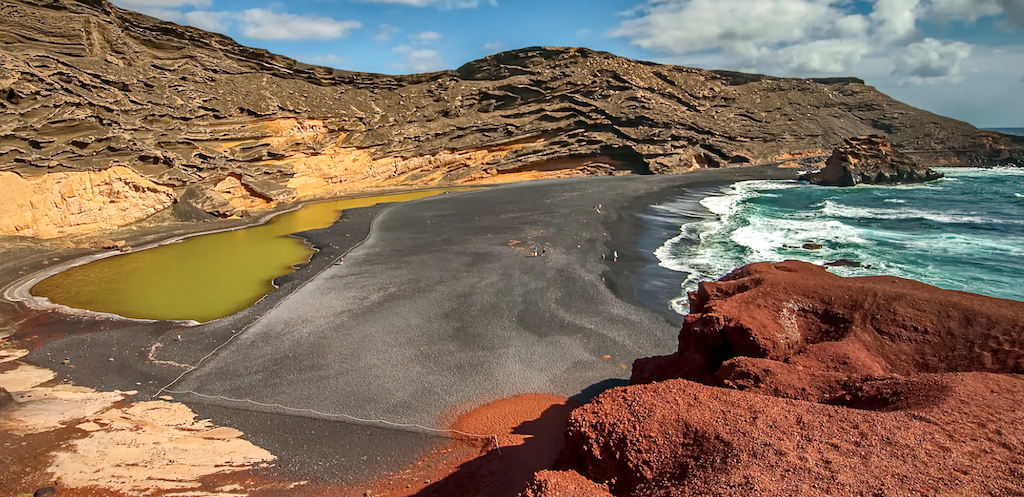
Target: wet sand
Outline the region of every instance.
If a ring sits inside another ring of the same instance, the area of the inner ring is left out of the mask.
[[[318,487],[354,486],[404,469],[451,440],[424,428],[391,426],[397,422],[442,430],[455,421],[453,409],[468,409],[515,395],[533,393],[585,399],[608,387],[626,382],[633,359],[673,351],[679,322],[658,299],[667,289],[652,292],[635,281],[652,268],[646,246],[671,227],[645,226],[637,214],[647,205],[679,195],[704,196],[706,191],[743,179],[794,176],[792,170],[760,167],[696,172],[678,176],[598,178],[539,181],[457,193],[392,206],[345,212],[351,221],[302,235],[321,250],[305,267],[276,281],[280,288],[240,314],[192,328],[170,323],[138,323],[19,311],[21,322],[12,338],[32,350],[25,361],[54,370],[60,378],[103,390],[136,389],[141,397],[154,394],[185,370],[179,365],[200,365],[162,393],[189,405],[202,418],[243,431],[245,438],[278,457],[273,466],[260,471],[260,477],[307,481]],[[532,257],[532,247],[545,250],[543,257]],[[372,220],[372,229],[364,243],[359,241]],[[612,251],[619,251],[619,262],[611,262]],[[388,422],[360,422],[351,417]],[[344,253],[344,265],[333,264]]]

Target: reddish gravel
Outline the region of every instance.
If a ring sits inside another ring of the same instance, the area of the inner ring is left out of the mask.
[[[342,489],[323,489],[316,495],[345,496],[367,495],[393,497],[418,496],[513,497],[525,490],[536,472],[551,467],[562,449],[567,420],[570,412],[581,404],[565,397],[542,394],[522,394],[476,407],[458,416],[450,428],[468,433],[497,435],[501,447],[499,452],[491,440],[475,439],[456,440],[444,447],[431,453],[404,471],[384,477],[368,485]]]
[[[520,496],[525,497],[611,497],[607,485],[594,483],[578,473],[571,471],[551,471],[545,470],[537,473],[527,489]]]
[[[567,437],[568,463],[595,482],[608,482],[615,496],[722,495],[813,495],[834,494],[873,495],[944,494],[967,495],[1021,495],[1024,491],[1024,385],[1024,381],[1015,376],[980,373],[930,375],[947,390],[942,399],[932,405],[902,411],[878,412],[783,399],[676,380],[613,389],[571,414]]]

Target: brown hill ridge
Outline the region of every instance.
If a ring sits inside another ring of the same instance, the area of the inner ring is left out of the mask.
[[[634,364],[633,385],[609,390],[571,414],[560,468],[580,474],[539,473],[528,496],[572,495],[587,484],[578,475],[607,487],[614,496],[739,495],[1019,495],[1024,493],[1024,376],[1024,303],[947,290],[895,277],[842,278],[811,264],[789,261],[776,264],[759,263],[740,268],[717,282],[706,282],[690,295],[690,309],[679,337],[679,351],[673,355],[639,360]]]
[[[796,154],[830,149],[848,137],[884,131],[896,147],[920,151],[925,164],[988,164],[1023,160],[1024,142],[907,106],[852,78],[792,79],[659,65],[580,48],[530,48],[489,56],[452,71],[406,76],[364,74],[311,66],[262,50],[245,47],[224,36],[177,25],[118,8],[104,0],[8,0],[0,8],[0,175],[37,176],[49,173],[96,171],[119,165],[130,167],[150,181],[173,188],[175,197],[218,216],[233,216],[301,198],[383,187],[464,184],[579,175],[675,173],[697,168],[761,163]],[[50,218],[66,220],[49,234],[33,229],[1,232],[52,236],[96,229],[95,223],[69,212],[51,212]],[[117,225],[147,215],[156,204],[119,206],[120,215],[95,214]],[[58,211],[71,191],[36,200],[38,208]]]

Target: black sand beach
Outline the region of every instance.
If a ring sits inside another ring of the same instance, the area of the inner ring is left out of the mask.
[[[793,171],[771,166],[702,171],[676,176],[638,176],[537,181],[445,195],[391,206],[346,211],[347,222],[300,235],[320,250],[307,265],[277,281],[279,288],[248,310],[194,328],[172,323],[141,323],[19,310],[4,321],[18,324],[13,339],[32,349],[26,361],[57,371],[60,378],[99,389],[139,390],[139,398],[153,395],[183,372],[179,364],[201,365],[160,393],[190,405],[199,415],[246,432],[244,437],[280,457],[268,475],[329,485],[351,484],[402,469],[445,439],[420,428],[396,428],[385,423],[356,421],[348,417],[441,428],[459,411],[520,393],[547,393],[584,399],[628,379],[633,359],[674,351],[679,318],[665,306],[671,285],[653,289],[642,284],[660,270],[649,252],[679,229],[641,220],[646,205],[690,194],[695,202],[721,186],[747,179],[795,177]],[[534,246],[545,254],[532,257]],[[344,253],[344,265],[334,263]],[[661,272],[658,281],[672,279]]]

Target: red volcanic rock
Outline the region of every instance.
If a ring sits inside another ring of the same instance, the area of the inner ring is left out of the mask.
[[[802,175],[801,178],[818,185],[839,186],[853,186],[859,184],[891,184],[924,182],[942,178],[943,174],[921,165],[906,155],[892,148],[884,135],[867,135],[847,139],[834,152],[826,162],[825,168],[818,172]]]
[[[815,371],[859,375],[881,375],[973,371],[1024,374],[1024,303],[941,289],[917,282],[889,276],[845,278],[828,273],[823,267],[796,261],[777,263],[755,263],[736,270],[717,282],[704,282],[689,295],[691,312],[685,319],[679,338],[679,351],[673,355],[636,360],[631,383],[643,383],[673,378],[685,378],[709,384],[719,384],[718,368],[726,360],[739,356],[769,359]]]
[[[1024,380],[1016,376],[981,373],[922,375],[917,386],[933,391],[927,401],[903,410],[883,412],[819,404],[707,386],[681,379],[612,389],[572,413],[567,433],[565,463],[597,483],[607,483],[615,496],[739,495],[1020,495],[1024,490],[1024,390]]]
[[[1024,495],[1024,355],[1024,303],[946,290],[894,277],[841,278],[809,263],[789,262],[748,264],[716,282],[705,282],[689,295],[691,312],[685,319],[676,354],[635,361],[631,386],[609,390],[571,414],[559,468],[574,471],[594,482],[607,485],[613,495],[636,497],[699,495]],[[530,496],[554,496],[558,487],[550,484]]]
[[[537,472],[534,479],[519,497],[612,497],[606,485],[593,482],[573,471],[546,471]]]

